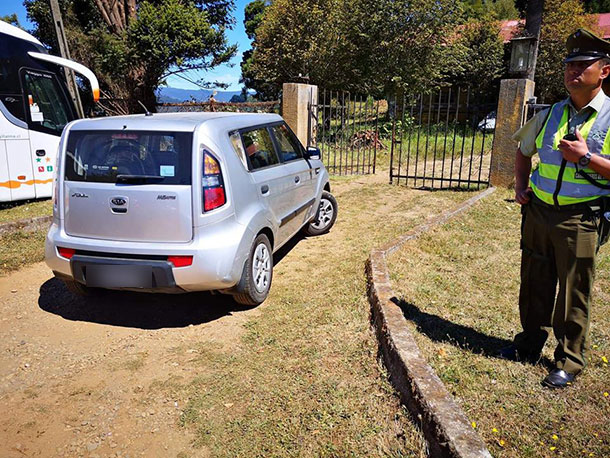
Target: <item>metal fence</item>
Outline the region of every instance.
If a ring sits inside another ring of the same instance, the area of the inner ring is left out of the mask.
[[[446,189],[459,187],[478,188],[489,185],[491,153],[495,128],[495,120],[497,105],[497,98],[485,98],[474,92],[471,88],[449,87],[423,94],[396,96],[390,100],[390,113],[393,120],[390,159],[390,182],[401,183],[417,187]]]
[[[214,101],[202,102],[164,103],[157,104],[157,111],[161,113],[174,112],[241,112],[264,113],[279,113],[281,104],[279,100],[274,101],[262,102],[218,102]]]
[[[309,139],[309,144],[314,144],[320,149],[323,161],[329,173],[338,175],[367,174],[375,173],[376,166],[377,152],[385,147],[380,139],[379,130],[379,119],[387,113],[388,106],[386,100],[375,100],[371,97],[359,95],[353,95],[346,91],[331,91],[323,90],[318,96],[318,103],[309,102],[310,117],[316,124],[308,130],[314,137]]]

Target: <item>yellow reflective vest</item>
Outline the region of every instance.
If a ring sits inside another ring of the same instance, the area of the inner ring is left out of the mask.
[[[537,197],[548,204],[561,206],[593,200],[601,196],[610,194],[610,190],[602,189],[592,184],[578,173],[581,169],[597,181],[604,184],[610,184],[610,181],[604,178],[591,169],[581,167],[571,162],[563,160],[562,153],[557,149],[559,141],[569,132],[568,124],[570,107],[567,99],[552,106],[542,129],[536,139],[536,146],[540,161],[539,165],[530,178],[530,185]],[[606,96],[602,109],[598,112],[594,111],[587,121],[581,126],[580,131],[586,142],[591,154],[600,154],[610,160],[610,143],[608,139],[608,131],[610,124],[610,98]]]

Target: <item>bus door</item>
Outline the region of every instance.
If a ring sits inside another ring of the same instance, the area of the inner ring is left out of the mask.
[[[31,199],[36,197],[34,184],[35,176],[32,169],[32,165],[30,157],[30,145],[28,139],[8,139],[10,140],[0,141],[0,158],[4,154],[6,158],[8,180],[6,180],[10,193],[11,200],[18,200]],[[4,177],[2,177],[2,182],[5,182]]]
[[[28,128],[23,115],[23,100],[20,95],[0,95],[0,202],[35,198],[34,174],[32,166]]]
[[[51,196],[52,185],[60,136],[65,125],[75,118],[74,114],[67,97],[54,74],[26,69],[23,74],[23,80],[24,94],[26,98],[26,116],[30,130],[29,135],[29,158],[33,168],[36,198]]]

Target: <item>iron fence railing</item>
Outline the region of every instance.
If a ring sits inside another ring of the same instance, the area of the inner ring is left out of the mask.
[[[315,142],[310,139],[309,144],[315,144],[320,149],[323,161],[329,173],[338,175],[367,174],[375,173],[376,167],[377,152],[385,147],[380,139],[379,128],[379,118],[387,113],[387,102],[383,100],[375,100],[371,97],[360,95],[353,95],[346,91],[331,91],[323,90],[318,96],[317,103],[309,102],[310,118],[314,120],[314,127],[309,129]]]
[[[424,93],[411,95],[394,96],[390,101],[390,112],[393,120],[390,159],[390,182],[401,183],[416,187],[433,188],[476,187],[487,186],[489,182],[491,151],[495,129],[497,99],[485,97],[475,93],[471,88],[450,87]]]

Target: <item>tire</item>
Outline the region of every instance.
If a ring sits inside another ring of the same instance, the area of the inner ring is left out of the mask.
[[[250,251],[250,254],[245,264],[240,281],[236,288],[236,292],[234,295],[234,300],[239,303],[245,305],[259,305],[267,298],[271,285],[273,273],[273,258],[270,241],[265,234],[259,234],[256,238]]]
[[[321,235],[328,232],[332,227],[336,221],[338,210],[338,205],[336,200],[330,192],[323,191],[320,201],[318,211],[314,220],[304,227],[304,231],[306,235],[313,236]]]

